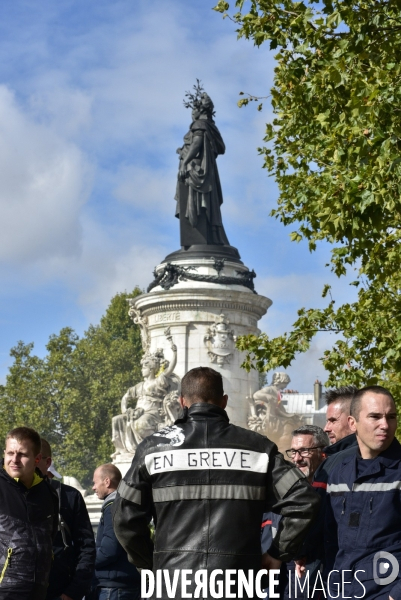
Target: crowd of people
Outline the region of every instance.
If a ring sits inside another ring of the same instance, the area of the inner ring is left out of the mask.
[[[267,574],[261,579],[265,598],[365,598],[369,600],[401,600],[399,569],[401,554],[401,447],[396,438],[397,414],[394,398],[386,388],[372,385],[359,390],[351,385],[326,392],[327,416],[325,428],[305,424],[293,431],[291,445],[283,456],[268,438],[230,423],[225,410],[227,402],[220,373],[210,368],[200,367],[189,371],[182,380],[180,401],[184,415],[175,424],[147,437],[138,447],[132,465],[124,478],[114,464],[100,465],[93,474],[93,490],[103,501],[96,542],[85,503],[79,491],[58,481],[49,443],[29,427],[16,427],[6,436],[3,468],[0,472],[0,600],[117,600],[138,600],[145,595],[138,569],[163,573],[153,597],[174,598],[207,597],[234,598],[242,573]],[[210,584],[218,575],[223,583],[217,596]],[[243,597],[258,597],[256,587]],[[176,583],[184,572],[185,582]]]
[[[116,538],[111,521],[111,508],[121,477],[120,471],[112,464],[105,464],[98,467],[93,476],[93,490],[103,502],[100,521],[95,542],[93,530],[83,497],[78,490],[59,481],[61,477],[53,465],[51,445],[33,429],[26,427],[17,427],[9,432],[6,437],[3,468],[0,472],[0,586],[0,600],[83,600],[140,600],[140,576]]]

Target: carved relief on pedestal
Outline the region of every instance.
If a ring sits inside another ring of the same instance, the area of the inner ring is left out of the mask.
[[[142,346],[145,353],[148,352],[150,345],[150,338],[148,330],[148,319],[146,316],[142,316],[140,309],[136,309],[132,302],[134,301],[131,298],[130,303],[130,307],[128,313],[131,318],[135,324],[139,326],[140,330]]]
[[[206,346],[208,350],[209,357],[212,363],[216,363],[219,365],[229,364],[232,358],[235,347],[236,336],[234,335],[234,331],[228,327],[229,321],[225,319],[225,315],[221,314],[216,320],[215,324],[208,328],[204,340]]]

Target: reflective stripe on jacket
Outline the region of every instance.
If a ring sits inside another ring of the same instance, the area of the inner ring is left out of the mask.
[[[333,469],[328,479],[327,492],[330,500],[327,508],[325,541],[330,547],[338,546],[334,569],[340,571],[338,576],[335,572],[330,578],[331,588],[334,596],[337,583],[341,582],[341,571],[347,571],[345,579],[353,582],[344,588],[344,596],[363,597],[367,600],[391,596],[395,599],[401,598],[401,580],[399,576],[392,583],[381,585],[374,580],[375,576],[383,577],[374,561],[376,552],[384,551],[392,554],[398,564],[401,559],[401,446],[395,438],[390,447],[375,458],[361,476],[357,476],[357,463],[359,454],[347,457]],[[366,591],[364,597],[362,584]]]
[[[260,527],[264,510],[271,510],[282,515],[278,532],[269,553],[287,561],[295,554],[318,507],[319,499],[301,472],[292,464],[287,462],[269,439],[254,432],[230,424],[226,412],[213,404],[198,403],[191,406],[184,418],[145,439],[138,448],[132,466],[121,483],[113,507],[115,532],[136,567],[160,569],[238,569],[258,571],[261,567]],[[156,526],[154,552],[148,525],[152,516]]]

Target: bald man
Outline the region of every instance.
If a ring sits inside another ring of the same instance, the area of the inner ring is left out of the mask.
[[[116,496],[116,490],[122,478],[121,471],[114,465],[110,463],[99,466],[95,471],[93,477],[93,490],[99,499],[103,500],[101,512],[101,518],[96,538],[95,584],[96,588],[93,595],[96,600],[140,600],[140,577],[138,571],[128,560],[127,555],[118,541],[115,535],[112,523],[111,507]]]

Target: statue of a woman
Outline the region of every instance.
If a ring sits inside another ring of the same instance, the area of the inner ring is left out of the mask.
[[[141,360],[143,380],[129,389],[123,397],[121,403],[121,414],[112,418],[112,441],[116,448],[113,458],[124,453],[134,454],[139,443],[145,438],[158,430],[158,426],[162,423],[162,416],[164,412],[163,402],[168,393],[179,388],[179,377],[172,375],[177,361],[177,347],[173,344],[171,336],[166,335],[170,342],[173,355],[171,362],[166,361],[162,350],[158,350],[154,353],[147,352]],[[177,400],[177,410],[179,405]]]
[[[180,220],[181,246],[186,247],[196,244],[223,245],[229,245],[223,226],[220,207],[223,201],[221,186],[216,161],[217,155],[225,153],[225,145],[220,133],[214,122],[214,106],[212,100],[202,89],[199,83],[195,88],[196,94],[186,94],[190,99],[185,105],[192,108],[192,123],[188,132],[184,138],[184,145],[176,151],[180,158],[176,197],[176,215]]]

